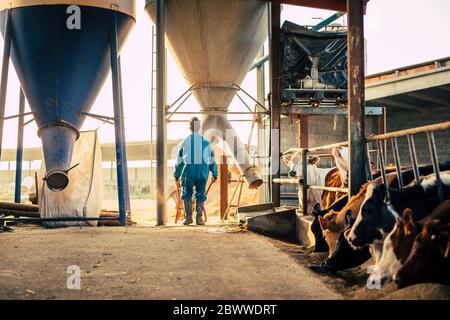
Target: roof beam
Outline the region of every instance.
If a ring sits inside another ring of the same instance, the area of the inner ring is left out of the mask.
[[[446,66],[428,71],[396,77],[390,79],[368,83],[366,85],[366,100],[371,101],[398,95],[426,89],[433,87],[437,87],[450,84],[450,66]]]
[[[371,101],[371,103],[375,103],[380,104],[386,107],[392,106],[395,107],[412,110],[419,112],[423,112],[423,108],[419,107],[419,106],[392,100],[390,99],[376,99],[375,101]]]
[[[440,105],[449,106],[450,108],[450,102],[439,98],[428,95],[423,93],[415,92],[410,92],[405,95],[421,100],[422,100],[436,104]]]
[[[328,10],[341,11],[345,12],[347,10],[346,5],[346,0],[265,0],[267,1],[291,5],[301,6]]]
[[[450,92],[450,86],[448,85],[445,85],[437,87],[438,89],[443,90],[449,92]]]

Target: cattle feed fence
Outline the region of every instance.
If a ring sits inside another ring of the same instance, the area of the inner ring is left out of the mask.
[[[387,186],[386,161],[386,150],[383,145],[390,140],[396,174],[398,179],[399,188],[404,188],[401,171],[402,173],[401,163],[397,139],[406,136],[407,140],[411,165],[414,175],[414,179],[416,183],[420,183],[420,175],[414,138],[415,134],[426,133],[429,149],[430,157],[436,179],[439,197],[442,202],[444,199],[444,195],[442,181],[440,173],[438,156],[435,143],[434,132],[448,130],[450,129],[450,121],[440,123],[412,128],[383,134],[373,135],[366,137],[366,144],[376,144],[376,150],[378,163],[383,183]],[[312,148],[293,148],[285,152],[300,152],[302,159],[302,178],[298,180],[294,179],[274,179],[274,182],[284,184],[294,184],[299,185],[302,193],[302,208],[307,208],[307,189],[347,193],[350,191],[347,187],[332,187],[308,185],[307,173],[308,155],[311,153],[321,152],[341,147],[348,147],[349,142],[341,142]],[[373,180],[372,172],[370,164],[371,159],[369,148],[366,148],[367,152],[366,161],[366,172],[368,180]],[[307,216],[307,211],[302,213]]]

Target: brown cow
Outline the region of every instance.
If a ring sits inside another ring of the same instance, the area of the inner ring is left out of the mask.
[[[393,275],[398,272],[407,259],[411,252],[411,249],[416,238],[422,231],[424,224],[428,221],[436,219],[441,221],[441,223],[446,224],[450,222],[450,200],[445,200],[428,215],[423,219],[419,221],[413,221],[414,214],[411,209],[408,208],[404,210],[402,218],[398,218],[394,229],[389,233],[384,242],[382,255],[380,261],[376,264],[380,269],[380,276],[383,281],[390,281]]]
[[[450,285],[450,224],[445,225],[439,220],[430,220],[425,223],[422,232],[417,235],[408,258],[405,263],[398,272],[394,275],[394,279],[399,288],[418,283],[426,282],[441,283]]]
[[[367,187],[370,183],[365,183],[361,188],[358,194],[352,197],[347,204],[343,209],[337,212],[337,211],[332,210],[322,217],[320,216],[318,217],[321,228],[330,250],[329,253],[331,257],[336,248],[336,243],[340,233],[345,229],[346,225],[346,214],[350,209],[352,213],[352,218],[355,218],[364,200]]]
[[[440,220],[444,224],[450,223],[450,200],[445,200],[426,217],[420,221],[414,222],[413,213],[410,209],[405,209],[403,216],[403,221],[398,218],[396,230],[391,236],[391,240],[393,244],[393,249],[396,256],[402,264],[405,262],[409,255],[415,238],[422,230],[424,223],[430,220]]]
[[[328,172],[328,173],[325,178],[325,186],[330,187],[342,187],[343,183],[341,176],[341,175],[338,168],[335,168]],[[340,193],[332,191],[323,191],[321,199],[322,199],[322,207],[325,208],[329,208],[336,200],[337,199],[343,195],[343,193]]]
[[[371,184],[380,184],[383,182],[382,177],[379,177],[374,180],[363,185],[357,195],[351,197],[348,203],[344,208],[337,212],[331,209],[327,214],[322,217],[320,216],[318,217],[320,225],[323,231],[324,236],[330,249],[330,256],[334,251],[336,246],[336,242],[339,236],[339,233],[345,229],[346,225],[345,226],[346,216],[347,212],[351,210],[353,220],[356,218],[364,201],[367,188]],[[396,173],[392,173],[387,174],[387,182],[390,186],[396,178]]]

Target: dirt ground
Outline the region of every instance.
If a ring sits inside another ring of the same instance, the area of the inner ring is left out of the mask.
[[[116,227],[88,228],[44,229],[37,227],[21,227],[10,233],[0,233],[2,246],[0,265],[0,299],[339,299],[343,297],[323,283],[318,277],[274,245],[269,238],[235,229],[212,226],[202,227],[136,227],[122,228]],[[66,285],[69,275],[66,270],[70,266],[78,266],[81,271],[81,290],[69,290]]]
[[[155,202],[150,200],[132,200],[132,220],[137,223],[134,227],[122,228],[117,227],[46,229],[35,226],[19,226],[11,233],[0,233],[2,246],[0,264],[0,299],[450,299],[450,287],[436,284],[421,284],[398,290],[394,284],[385,285],[379,290],[370,290],[366,288],[368,262],[363,266],[342,272],[337,275],[317,275],[307,268],[307,264],[319,264],[326,258],[326,254],[313,253],[311,249],[258,235],[237,226],[221,226],[218,214],[218,199],[216,192],[212,192],[207,203],[208,227],[186,227],[174,225],[175,204],[169,202],[167,227],[156,227]],[[66,269],[70,266],[79,266],[81,273],[81,290],[68,290],[66,283],[69,276]],[[111,200],[103,203],[104,209],[115,210],[118,202]],[[246,191],[243,202],[251,202],[252,193]]]

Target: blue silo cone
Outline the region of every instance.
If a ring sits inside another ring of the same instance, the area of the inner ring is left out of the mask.
[[[55,191],[61,191],[65,189],[69,182],[68,173],[70,169],[74,143],[79,136],[78,130],[62,124],[51,127],[39,129],[39,131],[42,141],[45,158],[46,176],[43,178],[50,190]]]
[[[9,18],[11,34],[11,58],[39,129],[38,134],[42,140],[46,169],[45,181],[50,190],[60,191],[66,188],[69,182],[67,173],[70,169],[73,147],[82,125],[107,77],[111,67],[111,34],[117,27],[117,45],[119,50],[135,22],[132,10],[134,1],[126,0],[117,0],[123,5],[113,10],[104,6],[106,1],[83,0],[79,6],[81,14],[81,28],[69,28],[67,24],[69,6],[76,4],[78,0],[67,1],[61,0],[61,4],[41,5],[42,1],[34,1],[27,1],[28,5],[19,6],[3,10],[0,14],[0,27],[3,34],[5,33],[5,19],[9,10]]]

